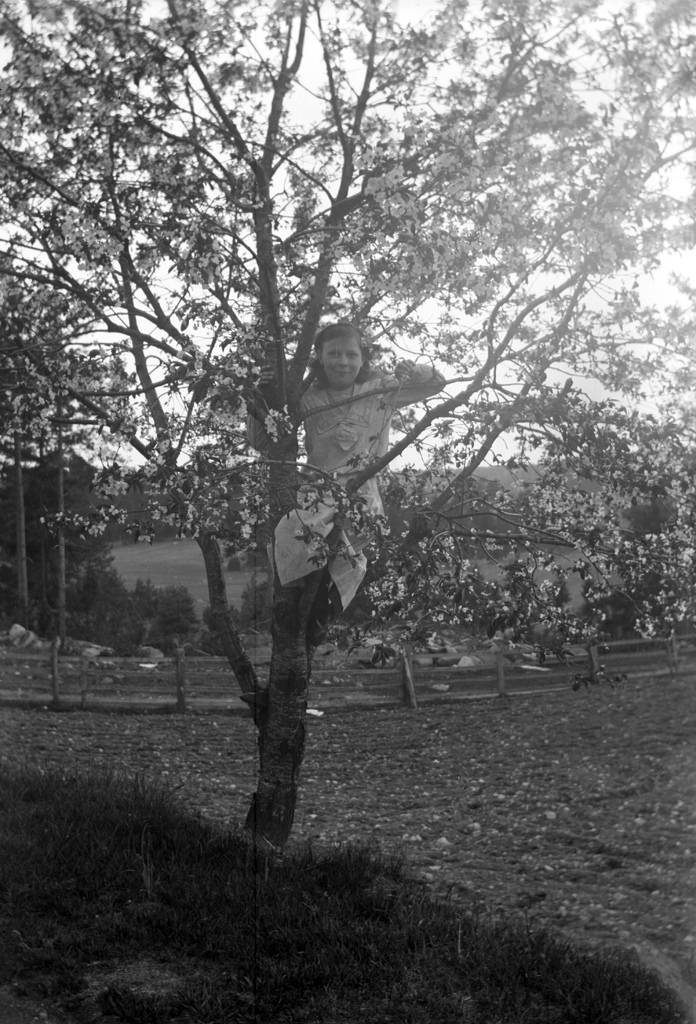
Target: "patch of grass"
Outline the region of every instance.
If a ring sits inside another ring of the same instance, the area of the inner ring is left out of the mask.
[[[95,970],[111,970],[95,997],[101,1011],[130,1024],[163,1024],[167,1022],[316,1024],[433,1024],[679,1024],[687,1019],[676,998],[657,977],[626,952],[593,954],[521,923],[485,919],[430,898],[422,885],[408,878],[398,861],[371,847],[351,845],[321,852],[308,848],[276,860],[262,855],[241,835],[224,833],[182,812],[171,794],[139,780],[116,776],[71,776],[27,771],[0,776],[0,976],[42,985],[44,993],[76,1009],[94,987]],[[117,965],[135,964],[144,957],[163,966],[175,983],[156,989],[134,983]]]

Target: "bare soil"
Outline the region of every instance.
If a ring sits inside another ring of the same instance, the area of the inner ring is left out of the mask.
[[[429,705],[416,712],[397,707],[328,714],[308,718],[308,738],[294,842],[332,843],[350,840],[377,840],[383,848],[402,852],[409,868],[439,894],[448,894],[470,912],[516,914],[585,944],[633,947],[679,988],[694,977],[696,925],[696,677],[642,681],[534,696],[516,695]],[[145,715],[7,708],[0,710],[0,766],[36,765],[72,771],[116,770],[167,782],[187,808],[226,827],[241,827],[255,783],[256,747],[251,719],[225,714]]]

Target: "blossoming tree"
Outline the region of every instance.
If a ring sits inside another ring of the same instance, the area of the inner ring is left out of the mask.
[[[291,831],[304,744],[309,661],[302,615],[291,614],[282,586],[274,590],[273,661],[265,697],[227,609],[220,542],[243,547],[256,535],[260,543],[295,500],[302,437],[298,410],[316,331],[327,319],[349,319],[381,346],[386,370],[404,355],[437,366],[449,380],[445,394],[402,416],[387,454],[355,469],[354,488],[410,451],[440,474],[426,498],[425,531],[410,530],[405,547],[440,578],[440,566],[421,557],[464,516],[463,484],[510,437],[520,460],[549,448],[549,468],[565,438],[573,458],[593,454],[579,437],[583,422],[596,420],[594,442],[627,430],[566,380],[588,377],[635,399],[649,367],[653,390],[686,359],[690,329],[687,312],[668,317],[643,302],[635,277],[687,242],[688,200],[685,172],[693,163],[693,18],[678,4],[636,20],[596,0],[575,3],[452,0],[421,24],[402,23],[382,0],[295,0],[282,4],[241,0],[106,0],[102,3],[13,0],[0,14],[4,66],[0,86],[0,207],[3,275],[66,295],[92,323],[91,358],[110,359],[110,387],[94,386],[88,373],[64,372],[59,387],[100,421],[111,445],[97,485],[111,495],[142,479],[163,498],[150,513],[172,518],[197,538],[207,575],[212,616],[259,730],[260,775],[247,824],[260,841],[282,848]],[[558,501],[531,503],[522,531],[530,550],[561,524],[568,543],[602,526],[605,506]],[[250,414],[271,439],[262,459],[251,453],[244,429]],[[458,584],[465,587],[469,566],[460,559]]]

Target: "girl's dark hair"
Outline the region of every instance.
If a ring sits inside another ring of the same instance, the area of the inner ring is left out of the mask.
[[[329,383],[319,359],[319,354],[324,343],[335,339],[354,338],[359,344],[363,359],[363,363],[356,378],[356,383],[362,383],[370,379],[371,373],[369,364],[370,358],[370,352],[359,331],[354,325],[346,321],[339,321],[325,326],[318,331],[314,340],[314,347],[316,355],[310,366],[310,381],[314,381],[319,387],[328,388]]]

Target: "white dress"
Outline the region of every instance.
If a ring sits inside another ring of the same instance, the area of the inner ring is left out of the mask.
[[[300,407],[305,427],[305,441],[309,465],[330,474],[344,487],[364,467],[385,453],[389,445],[389,428],[395,409],[424,399],[440,390],[445,379],[433,368],[410,364],[408,373],[400,379],[379,375],[344,390],[325,389],[314,383],[305,392]],[[325,541],[334,526],[335,507],[330,499],[317,501],[316,496],[312,502],[298,500],[298,506],[281,519],[275,533],[274,558],[280,581],[285,585],[327,564],[345,610],[355,594],[364,576],[367,564],[357,537],[343,533],[340,539],[338,553],[325,557]],[[383,506],[376,478],[372,477],[359,488],[358,493],[366,499],[366,510],[373,514],[383,514]]]

